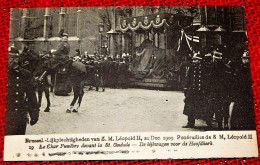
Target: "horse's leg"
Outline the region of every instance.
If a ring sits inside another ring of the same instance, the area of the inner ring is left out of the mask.
[[[38,89],[38,106],[41,107],[42,97],[43,90],[39,88]]]
[[[99,79],[99,75],[97,74],[95,74],[94,83],[95,81],[94,85],[95,84],[96,91],[100,90],[99,89],[99,81],[98,83]]]
[[[83,95],[84,97],[84,92],[82,88],[82,91],[79,97],[78,102],[79,108],[80,106],[82,101]]]
[[[80,88],[79,97],[77,106],[74,110],[73,108],[73,112],[78,112],[78,110],[81,104],[84,93],[84,88],[83,83]]]
[[[76,102],[79,97],[79,91],[74,83],[72,83],[74,96],[72,101],[70,105],[70,109],[66,109],[68,110],[65,112],[70,113],[71,113],[71,111],[73,108]]]
[[[103,75],[101,78],[102,86],[102,90],[104,93],[105,89],[106,81],[106,77],[105,76],[107,75]]]
[[[46,86],[44,89],[45,95],[47,102],[47,106],[45,110],[43,111],[45,112],[49,112],[50,110],[50,96],[49,87]]]
[[[102,84],[104,84],[103,80],[104,82],[103,77],[104,76],[100,74],[100,88],[101,86],[103,93],[104,91],[104,85]]]
[[[51,84],[50,88],[51,88],[50,92],[53,92],[54,87],[55,83],[55,77],[56,73],[51,73]]]

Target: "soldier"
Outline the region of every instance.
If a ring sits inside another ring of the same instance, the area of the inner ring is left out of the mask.
[[[188,59],[186,56],[185,58],[184,56],[183,61],[180,65],[180,83],[182,87],[183,91],[184,89],[187,85],[186,86],[187,80],[187,76],[189,69],[191,65],[191,59]]]
[[[75,59],[75,57],[78,58],[76,57],[81,57],[81,54],[79,49],[75,49],[76,52],[77,53],[70,58]]]
[[[78,49],[75,50],[76,52],[75,56],[80,56],[81,54],[80,50]]]
[[[249,63],[249,56],[247,51],[245,51],[241,59],[241,64],[237,67],[236,72],[235,91],[234,104],[231,116],[231,130],[255,130],[255,119],[254,114],[253,97],[251,85],[251,77]]]
[[[119,88],[123,88],[124,89],[128,88],[129,84],[129,73],[128,75],[129,64],[122,58],[121,58],[119,63],[117,72],[118,76],[118,82],[117,80],[118,86]]]
[[[223,129],[223,118],[224,120],[224,129],[228,129],[229,108],[230,103],[231,103],[230,99],[232,92],[232,83],[233,79],[232,74],[233,74],[232,69],[230,65],[230,61],[225,60],[224,61],[222,56],[223,56],[222,52],[214,51],[213,60],[214,64],[213,71],[212,83],[213,101],[214,107],[213,105],[214,111],[218,125],[218,129],[221,130]]]
[[[68,42],[68,34],[64,33],[63,34],[61,39],[61,43],[58,47],[57,50],[53,52],[55,61],[57,61],[59,63],[64,64],[69,60],[70,46]]]
[[[82,58],[81,62],[85,64],[86,64],[88,59],[87,60],[88,54],[88,52],[86,50],[81,56],[81,60]]]
[[[203,63],[203,87],[204,99],[202,100],[206,101],[204,103],[204,107],[202,108],[206,109],[203,111],[206,113],[205,116],[206,117],[205,119],[209,129],[213,128],[212,127],[212,122],[213,114],[214,114],[212,109],[213,99],[212,84],[213,74],[213,58],[211,53],[207,53],[204,58]]]
[[[187,77],[187,83],[184,92],[185,98],[184,103],[185,101],[184,111],[183,113],[188,116],[188,122],[186,126],[183,126],[183,128],[193,128],[195,125],[195,119],[199,119],[204,118],[200,115],[204,115],[201,112],[203,105],[203,101],[201,100],[203,95],[202,84],[202,67],[201,62],[202,58],[201,57],[200,58],[198,53],[195,53],[192,59],[192,64],[190,68],[189,69]]]
[[[52,65],[52,66],[45,71],[43,73],[39,78],[38,80],[41,81],[47,75],[47,71],[50,70],[57,70],[61,67],[59,66],[63,66],[65,65],[70,63],[68,62],[72,62],[69,57],[70,50],[70,46],[68,42],[68,34],[66,33],[62,33],[61,40],[61,42],[57,49],[58,50],[51,50],[51,52],[53,55],[54,62],[53,60]]]
[[[5,130],[5,135],[25,135],[26,127],[28,120],[27,116],[29,112],[30,120],[30,125],[33,125],[37,123],[39,116],[39,108],[37,102],[35,91],[32,87],[32,77],[29,71],[22,68],[18,65],[19,61],[19,53],[18,49],[14,47],[9,47],[8,70],[7,93],[6,121]]]

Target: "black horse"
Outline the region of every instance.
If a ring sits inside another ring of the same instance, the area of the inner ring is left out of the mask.
[[[53,58],[46,60],[47,66],[47,68],[38,69],[41,70],[41,76],[37,78],[37,81],[41,83],[44,82],[44,78],[46,78],[50,73],[59,71],[60,70],[66,70],[66,74],[67,80],[63,80],[65,81],[69,81],[71,83],[74,94],[74,97],[70,105],[70,108],[66,110],[67,113],[74,112],[78,112],[78,110],[81,104],[84,93],[84,83],[88,75],[91,71],[91,67],[92,69],[94,67],[89,65],[84,65],[84,64],[78,61],[74,61],[70,60],[67,61],[62,64],[58,64],[56,67],[57,63]],[[77,106],[75,107],[74,107],[76,102],[77,102]],[[52,69],[55,68],[54,70]]]
[[[43,81],[39,82],[41,81],[36,81],[37,88],[38,94],[38,102],[39,106],[41,106],[42,100],[42,95],[44,91],[47,102],[47,106],[44,111],[45,112],[49,112],[50,110],[50,104],[51,106],[50,97],[50,92],[49,88],[54,85],[52,84],[53,80],[50,80],[50,77],[52,76],[47,76],[43,78]],[[42,71],[41,69],[43,68],[47,68],[46,64],[47,66],[46,60],[47,60],[44,56],[42,59],[41,57],[41,62],[39,62],[39,65],[34,74],[34,77],[38,77]]]
[[[70,105],[70,109],[67,109],[66,112],[69,113],[74,112],[78,112],[78,110],[81,104],[84,93],[84,83],[87,77],[87,75],[83,72],[79,71],[72,67],[71,67],[68,72],[68,78],[72,86],[73,91],[74,95],[73,99]],[[77,103],[76,108],[75,105],[76,101]]]
[[[33,77],[41,76],[40,75],[40,74],[42,71],[42,69],[47,68],[46,57],[47,56],[40,57],[37,53],[27,47],[26,46],[21,55],[20,63],[22,67],[30,71],[31,72]],[[42,94],[44,91],[47,102],[47,106],[44,111],[45,112],[49,112],[51,103],[50,102],[50,94],[49,90],[50,84],[46,76],[43,80],[44,81],[39,82],[35,81],[34,86],[37,89],[38,93],[38,104],[40,108],[41,106],[42,98]]]

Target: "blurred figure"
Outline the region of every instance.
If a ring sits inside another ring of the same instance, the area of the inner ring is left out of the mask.
[[[249,56],[248,51],[245,51],[242,56],[240,65],[237,67],[236,72],[235,94],[234,99],[234,105],[233,110],[231,116],[231,130],[255,130],[255,117],[254,112],[253,97],[251,83],[251,78],[249,60]]]
[[[76,53],[73,57],[73,58],[76,57],[80,57],[81,55],[80,50],[78,49],[74,50],[76,51]]]
[[[128,75],[129,64],[124,60],[126,59],[121,58],[119,63],[117,72],[118,76],[118,87],[120,88],[124,88],[122,89],[128,88],[129,84],[129,73]]]
[[[204,112],[206,113],[205,116],[206,117],[205,120],[208,126],[208,129],[212,129],[212,121],[214,113],[213,110],[214,103],[213,100],[213,91],[212,87],[213,73],[213,65],[214,67],[213,61],[213,57],[211,53],[206,53],[203,62],[203,70],[202,68],[203,74],[203,87],[204,99],[203,97],[204,103]]]
[[[213,59],[214,64],[213,69],[212,83],[213,101],[213,105],[214,111],[218,125],[218,129],[220,130],[225,129],[229,129],[228,125],[229,113],[229,107],[231,103],[231,98],[233,86],[234,77],[233,76],[233,72],[229,61],[227,61],[226,57],[224,58],[222,53],[214,50]],[[224,120],[224,128],[223,125],[223,118]]]
[[[27,116],[29,113],[30,119],[30,125],[33,125],[37,123],[39,116],[39,108],[37,102],[35,91],[33,87],[33,79],[31,73],[27,70],[24,69],[19,66],[19,52],[17,48],[13,46],[9,48],[8,65],[8,72],[7,91],[6,110],[6,114],[5,135],[25,135],[28,120]]]
[[[187,80],[188,72],[192,64],[191,65],[190,59],[189,61],[187,57],[184,57],[182,63],[180,65],[180,83],[182,87],[183,91],[184,89],[187,85],[186,82],[187,84]]]

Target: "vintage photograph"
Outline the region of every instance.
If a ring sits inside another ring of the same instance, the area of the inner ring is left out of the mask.
[[[13,8],[10,12],[10,33],[8,53],[8,68],[6,118],[5,131],[6,136],[15,135],[38,135],[61,134],[96,133],[167,132],[255,130],[255,122],[247,37],[244,10],[243,6],[123,6],[121,7],[70,7],[48,8]]]

